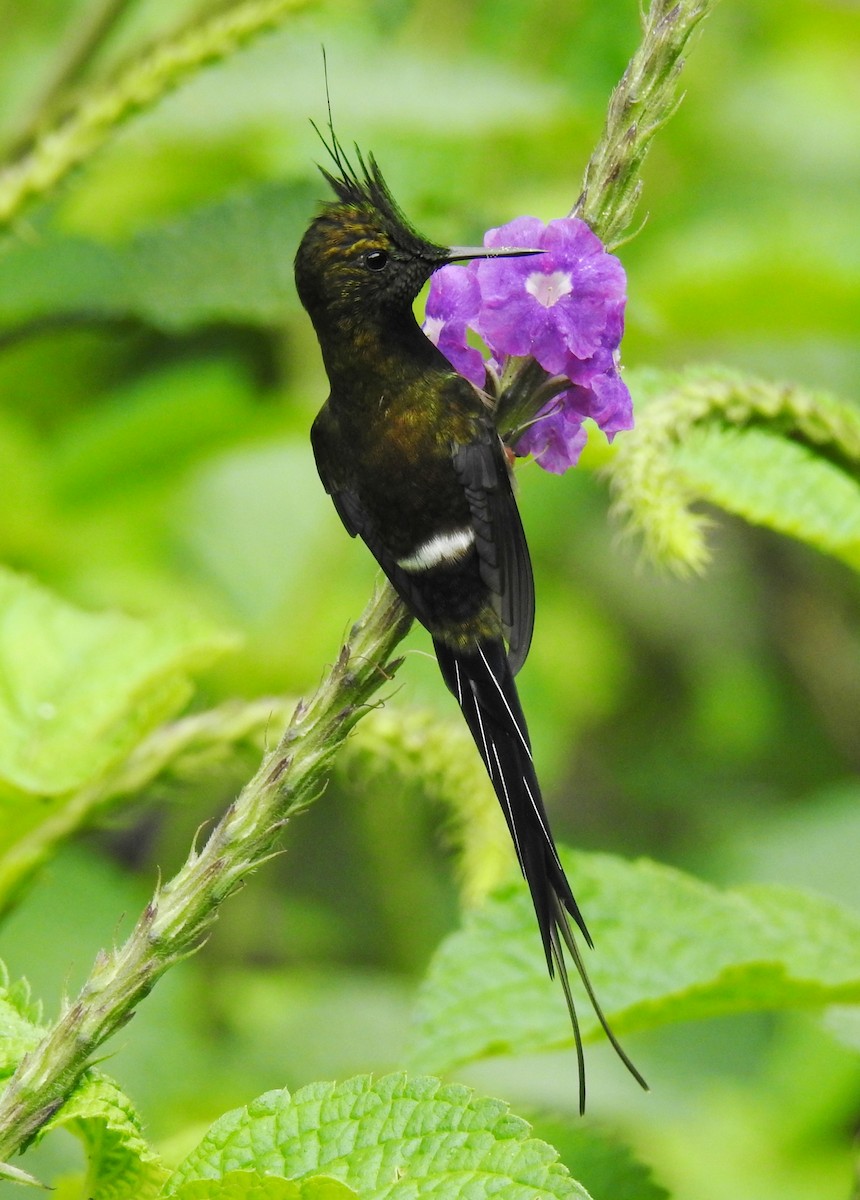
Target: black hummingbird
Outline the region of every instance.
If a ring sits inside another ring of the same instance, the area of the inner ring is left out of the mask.
[[[357,168],[353,166],[330,125],[331,143],[322,138],[335,169],[319,168],[336,196],[310,224],[295,259],[296,289],[317,333],[331,392],[312,426],[311,439],[319,474],[349,535],[362,538],[412,614],[429,630],[445,684],[457,699],[500,802],[534,904],[550,975],[558,969],[576,1041],[581,1111],[585,1102],[584,1062],[578,1023],[562,950],[567,946],[601,1025],[624,1063],[642,1086],[647,1086],[609,1028],[593,991],[568,919],[572,918],[590,947],[591,939],[559,860],[535,772],[529,734],[513,678],[528,654],[534,619],[534,588],[529,553],[513,492],[506,451],[495,428],[488,398],[457,372],[417,325],[411,304],[435,270],[452,261],[536,253],[525,249],[444,248],[423,238],[410,226],[394,200],[372,155],[366,161],[356,147]]]

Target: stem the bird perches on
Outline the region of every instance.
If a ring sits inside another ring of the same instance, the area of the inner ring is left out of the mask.
[[[156,891],[126,942],[115,950],[101,953],[87,982],[40,1044],[24,1058],[0,1099],[0,1163],[24,1146],[71,1092],[99,1046],[128,1020],[137,1004],[170,966],[192,953],[205,941],[222,903],[253,870],[273,854],[280,829],[323,790],[334,756],[379,688],[389,681],[400,662],[390,658],[412,621],[388,585],[379,588],[311,701],[299,703],[285,733],[199,850],[194,846],[180,871]]]

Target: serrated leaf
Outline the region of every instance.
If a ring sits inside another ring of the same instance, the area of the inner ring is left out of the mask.
[[[569,877],[594,939],[595,953],[587,952],[587,967],[607,1017],[617,1033],[735,1012],[860,1002],[860,917],[834,902],[781,887],[762,886],[721,891],[670,868],[646,861],[631,863],[605,855],[564,854]],[[519,881],[499,891],[483,908],[468,916],[462,929],[444,942],[433,961],[420,994],[410,1061],[417,1069],[447,1072],[459,1064],[494,1055],[539,1052],[571,1044],[571,1034],[561,993],[547,977],[531,903]],[[599,1029],[584,995],[578,1006],[585,1038],[597,1037]]]
[[[291,1096],[286,1090],[266,1093],[248,1106],[221,1117],[165,1186],[165,1195],[182,1195],[181,1188],[190,1181],[219,1179],[228,1171],[253,1170],[299,1179],[323,1172],[352,1187],[365,1200],[414,1200],[423,1196],[510,1200],[549,1200],[553,1198],[587,1198],[587,1193],[573,1180],[550,1146],[530,1136],[530,1128],[500,1101],[476,1096],[471,1090],[429,1078],[410,1078],[398,1073],[377,1079],[362,1075],[341,1083],[313,1083]]]
[[[77,609],[32,581],[0,567],[0,807],[0,909],[59,838],[80,826],[105,798],[97,786],[158,725],[183,707],[191,692],[190,671],[207,664],[232,644],[232,639],[201,622],[184,617],[145,621],[116,612],[90,613]]]
[[[669,1192],[653,1179],[650,1167],[637,1160],[630,1149],[616,1138],[588,1125],[569,1121],[538,1118],[535,1122],[535,1133],[553,1145],[572,1174],[584,1184],[593,1196],[608,1200],[669,1200]]]
[[[134,317],[171,331],[219,321],[274,325],[296,304],[292,260],[294,250],[312,212],[318,190],[310,185],[275,183],[195,209],[181,219],[143,232],[124,243],[111,244],[49,230],[37,241],[9,244],[0,258],[0,326],[13,327],[44,318],[72,315],[107,318]]]
[[[356,1200],[358,1194],[339,1181],[321,1176],[297,1181],[271,1175],[263,1175],[255,1171],[231,1171],[218,1180],[195,1180],[182,1185],[175,1194],[178,1200]]]
[[[36,1142],[56,1128],[66,1128],[82,1141],[88,1158],[86,1195],[93,1200],[148,1200],[156,1195],[168,1173],[143,1136],[139,1119],[131,1102],[109,1078],[93,1070],[86,1072],[68,1100],[39,1130]],[[0,963],[0,1079],[8,1079],[24,1055],[38,1044],[46,1030],[38,1023],[39,1009],[30,1000],[29,989],[25,983],[10,984],[4,967]]]
[[[169,1173],[142,1134],[140,1119],[130,1101],[111,1080],[97,1072],[90,1071],[56,1115],[40,1131],[39,1139],[52,1130],[61,1127],[66,1128],[82,1141],[88,1161],[85,1193],[89,1200],[154,1200]]]
[[[711,426],[693,429],[674,452],[674,463],[691,493],[749,521],[791,536],[841,559],[854,568],[860,567],[860,482],[812,449],[762,428],[734,429]]]
[[[191,694],[187,672],[210,661],[230,641],[210,628],[186,619],[143,621],[118,612],[89,613],[76,608],[32,581],[0,567],[0,675],[4,683],[0,704],[0,782],[33,795],[59,795],[93,780],[121,758],[157,724],[177,710]]]

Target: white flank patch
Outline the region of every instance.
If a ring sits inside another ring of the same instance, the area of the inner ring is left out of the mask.
[[[398,566],[409,572],[417,572],[431,569],[445,562],[455,561],[463,557],[474,544],[475,536],[471,527],[435,535],[423,544],[419,545],[411,555],[398,561]]]

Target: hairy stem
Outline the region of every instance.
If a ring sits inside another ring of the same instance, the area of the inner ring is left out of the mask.
[[[60,47],[55,60],[40,90],[12,136],[7,156],[17,158],[33,141],[64,94],[77,83],[110,34],[136,0],[100,0],[88,10],[72,17],[66,39]]]
[[[630,228],[641,191],[640,170],[655,133],[673,114],[682,98],[678,84],[684,62],[682,55],[696,26],[710,9],[715,0],[653,0],[643,22],[643,38],[611,96],[604,130],[585,170],[581,193],[569,216],[582,218],[610,249],[618,245]],[[553,389],[550,375],[533,360],[526,358],[504,387],[496,408],[500,432],[512,445],[561,387]]]
[[[22,1149],[69,1095],[99,1047],[132,1017],[134,1009],[169,967],[195,951],[206,940],[222,903],[248,875],[272,855],[278,834],[289,818],[315,800],[323,789],[334,756],[378,689],[389,680],[400,663],[389,658],[412,621],[388,585],[377,591],[317,692],[307,704],[300,701],[278,746],[264,757],[258,771],[227,811],[201,849],[193,848],[177,876],[158,888],[125,944],[109,953],[101,952],[83,989],[38,1046],[24,1057],[0,1099],[0,1162]]]
[[[612,95],[603,132],[586,168],[581,194],[569,215],[583,218],[609,248],[617,245],[630,230],[641,190],[640,170],[655,133],[673,114],[682,98],[679,88],[679,78],[684,65],[683,53],[695,28],[713,5],[714,0],[653,0],[644,19],[643,38]]]
[[[152,106],[208,63],[222,59],[256,35],[277,25],[287,14],[304,6],[309,0],[245,0],[151,48],[127,65],[116,78],[87,92],[73,110],[39,138],[25,156],[0,171],[0,228],[15,220],[29,202],[46,195],[76,167],[93,155],[132,115]]]
[[[705,534],[710,522],[707,516],[690,508],[697,497],[684,472],[676,466],[674,452],[695,429],[710,424],[722,429],[765,428],[805,445],[854,478],[860,477],[860,424],[855,407],[823,392],[762,380],[720,367],[698,366],[676,373],[644,372],[636,376],[633,391],[641,408],[635,429],[614,445],[610,476],[616,514],[631,531],[642,536],[649,559],[682,575],[701,571],[710,559]]]

